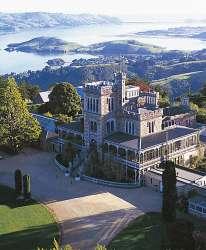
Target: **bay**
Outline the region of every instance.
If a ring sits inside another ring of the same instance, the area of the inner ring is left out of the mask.
[[[148,36],[137,36],[133,34],[142,31],[161,29],[165,29],[173,27],[188,26],[188,25],[182,22],[165,23],[161,22],[139,22],[135,23],[124,23],[120,24],[94,25],[84,26],[69,28],[56,28],[36,30],[21,32],[13,34],[1,35],[0,38],[0,75],[13,72],[18,73],[30,70],[36,70],[41,69],[46,66],[47,60],[59,57],[66,61],[69,64],[72,60],[80,58],[90,58],[94,56],[86,54],[66,54],[58,56],[54,55],[49,55],[43,56],[30,53],[16,52],[8,52],[4,50],[8,44],[27,41],[35,37],[44,36],[50,36],[59,38],[71,42],[75,42],[85,46],[94,43],[115,40],[124,40],[131,39],[150,44],[161,46],[169,50],[199,50],[206,48],[206,41],[202,41],[197,39],[187,38],[154,37]],[[204,23],[196,23],[194,24],[190,24],[190,26],[206,26]]]

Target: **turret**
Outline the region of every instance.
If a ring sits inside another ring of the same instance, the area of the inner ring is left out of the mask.
[[[122,107],[124,105],[125,101],[125,96],[126,92],[125,88],[126,82],[126,73],[120,72],[116,73],[115,74],[115,84],[120,86],[118,86],[118,90],[119,94],[118,93],[119,99],[119,103]]]

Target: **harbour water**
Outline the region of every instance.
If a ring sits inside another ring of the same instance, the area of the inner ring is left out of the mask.
[[[133,34],[140,31],[164,29],[172,27],[189,26],[184,23],[180,23],[174,22],[175,23],[141,22],[137,23],[129,23],[105,25],[96,25],[84,26],[69,28],[55,28],[21,32],[13,34],[1,35],[0,38],[0,75],[13,72],[17,73],[29,70],[36,70],[41,69],[46,66],[47,60],[59,57],[63,59],[68,63],[75,59],[82,58],[91,58],[91,55],[79,54],[66,54],[58,56],[54,55],[47,55],[43,56],[30,53],[16,52],[8,52],[4,50],[9,43],[23,42],[39,36],[47,36],[56,37],[71,42],[75,42],[85,46],[94,43],[104,42],[104,41],[133,39],[138,41],[163,47],[169,50],[200,50],[206,48],[206,41],[202,41],[197,39],[187,38],[156,37],[146,36],[137,36]],[[196,24],[191,26],[206,26],[206,24],[200,23],[194,23]]]

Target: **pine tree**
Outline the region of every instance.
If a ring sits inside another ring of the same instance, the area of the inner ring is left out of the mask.
[[[21,195],[22,191],[22,175],[21,170],[17,169],[15,172],[15,191],[17,196]]]
[[[29,113],[27,106],[21,95],[19,91],[16,83],[14,79],[12,78],[5,79],[0,77],[0,145],[5,146],[12,152],[15,153],[21,151],[24,146],[37,140],[38,140],[41,132],[40,126],[36,119]]]
[[[163,187],[163,195],[162,212],[163,218],[166,220],[164,221],[170,222],[174,221],[176,218],[176,202],[177,198],[176,183],[176,177],[175,164],[171,161],[167,161],[163,163],[161,163],[161,167],[165,169],[164,170],[162,177]]]
[[[24,198],[26,199],[30,199],[31,197],[31,189],[30,180],[30,176],[28,175],[24,175],[23,178],[23,188]]]

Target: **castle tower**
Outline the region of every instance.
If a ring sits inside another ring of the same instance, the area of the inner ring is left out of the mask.
[[[126,86],[125,88],[126,82],[126,73],[120,72],[116,73],[115,74],[115,84],[118,85],[118,92],[119,106],[121,107],[125,104],[126,90]]]
[[[101,82],[96,82],[90,83],[85,85],[84,90],[84,135],[85,141],[87,148],[93,142],[95,142],[97,146],[101,146],[105,137],[116,130],[116,125],[115,112],[117,109],[117,87],[115,83],[107,82],[99,81]]]

